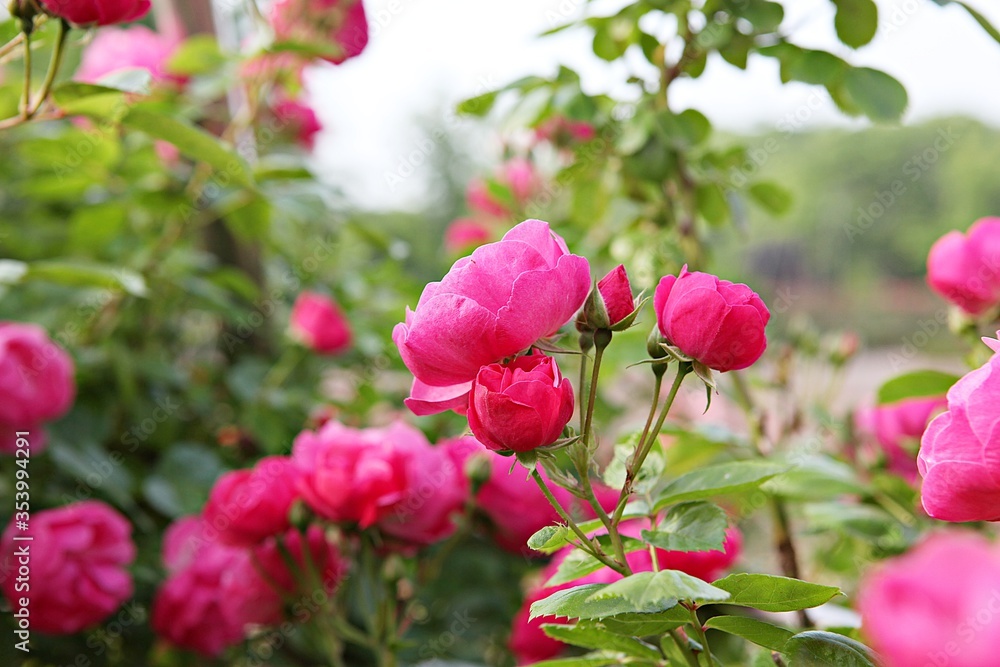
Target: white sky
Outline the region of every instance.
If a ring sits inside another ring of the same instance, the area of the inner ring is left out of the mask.
[[[309,81],[314,104],[326,126],[316,154],[322,178],[342,188],[353,201],[369,207],[392,208],[419,201],[427,182],[419,167],[401,183],[390,187],[385,178],[408,154],[429,146],[413,123],[418,116],[442,118],[450,130],[476,138],[487,158],[498,146],[476,131],[476,122],[450,115],[456,101],[500,86],[526,74],[550,74],[562,62],[581,72],[587,92],[611,92],[628,75],[591,55],[589,30],[538,39],[537,34],[583,12],[585,0],[365,0],[371,31],[370,45],[361,56],[339,67],[325,66],[311,71]],[[880,0],[880,29],[873,43],[855,52],[837,43],[832,29],[833,4],[828,0],[787,1],[784,28],[797,44],[832,50],[854,64],[883,68],[904,83],[911,97],[906,123],[948,114],[965,113],[1000,127],[1000,47],[958,6],[941,8],[929,0]],[[806,106],[818,107],[808,118],[807,126],[846,122],[821,88],[799,84],[781,85],[775,60],[755,56],[746,72],[720,61],[711,62],[700,80],[675,83],[671,104],[675,111],[695,106],[720,127],[733,130],[772,129],[783,118]],[[990,0],[968,1],[1000,27],[1000,3]]]

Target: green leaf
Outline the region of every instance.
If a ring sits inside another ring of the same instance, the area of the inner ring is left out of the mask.
[[[608,667],[621,664],[621,656],[609,655],[590,655],[578,657],[562,658],[532,663],[532,667]]]
[[[174,517],[196,513],[203,507],[213,483],[223,471],[221,461],[213,451],[203,446],[189,443],[172,445],[143,482],[143,496],[157,510],[168,516]]]
[[[842,592],[838,588],[811,583],[796,579],[772,575],[740,573],[731,575],[712,583],[715,587],[729,592],[732,596],[727,600],[727,604],[749,607],[763,611],[777,612],[794,611],[815,607],[825,603]]]
[[[530,619],[545,616],[588,619],[602,619],[623,614],[651,614],[668,610],[676,606],[677,600],[669,600],[665,603],[652,602],[641,607],[623,598],[616,597],[607,599],[591,599],[592,595],[606,588],[608,584],[585,584],[572,588],[558,591],[547,597],[532,604],[530,608]]]
[[[843,83],[844,90],[861,111],[873,121],[886,122],[897,121],[905,111],[908,103],[908,97],[905,88],[893,77],[877,69],[863,68],[849,68],[845,73]]]
[[[533,550],[550,553],[566,545],[567,543],[564,538],[564,532],[569,529],[565,526],[547,526],[539,530],[532,535],[527,542],[527,546]]]
[[[891,404],[906,399],[944,396],[947,392],[960,378],[956,375],[934,370],[919,370],[898,376],[886,382],[878,389],[876,401],[878,405]]]
[[[669,144],[678,149],[689,149],[705,141],[711,133],[712,126],[707,117],[696,109],[688,109],[676,114],[667,112],[660,114],[657,118],[657,126]]]
[[[219,68],[225,63],[225,58],[219,48],[217,40],[211,35],[196,35],[185,40],[173,53],[167,63],[166,70],[172,74],[188,76],[207,73]]]
[[[457,109],[459,113],[481,117],[486,116],[492,108],[498,96],[499,91],[491,91],[472,98],[464,100],[459,104]]]
[[[803,49],[795,56],[790,57],[786,66],[788,76],[794,80],[815,85],[826,85],[838,81],[850,67],[847,62],[831,53],[821,50]]]
[[[714,629],[743,638],[759,646],[781,652],[789,639],[795,634],[784,628],[752,618],[739,616],[717,616],[711,618],[706,622],[705,627]]]
[[[528,546],[535,550],[551,554],[570,544],[570,540],[575,540],[576,536],[572,529],[563,525],[543,527],[529,538]],[[650,514],[648,504],[640,500],[634,500],[627,504],[622,516],[623,519],[646,517]],[[593,520],[576,524],[582,531],[589,534],[602,528],[603,524],[602,519],[593,519]]]
[[[102,120],[108,120],[115,123],[119,122],[128,110],[129,104],[123,91],[106,86],[73,82],[67,82],[56,86],[53,90],[52,97],[57,106],[67,115],[83,115]]]
[[[789,658],[790,667],[828,667],[832,665],[839,667],[876,667],[876,657],[873,651],[863,644],[838,634],[821,631],[806,631],[789,638],[783,651]]]
[[[22,280],[41,280],[76,287],[101,287],[125,292],[133,296],[142,297],[148,296],[148,289],[142,276],[130,270],[96,264],[55,261],[37,261],[29,264],[27,272],[23,275]]]
[[[777,30],[784,17],[784,11],[781,4],[764,0],[751,0],[744,3],[735,3],[734,6],[739,15],[749,21],[753,26],[755,31],[759,33],[769,33]]]
[[[662,659],[659,651],[635,638],[622,636],[605,629],[601,624],[592,622],[582,622],[575,625],[551,624],[545,624],[541,626],[546,635],[561,642],[586,649],[598,649],[621,652],[633,656],[655,661]]]
[[[704,183],[697,186],[695,193],[695,200],[698,213],[710,224],[716,226],[723,224],[729,219],[730,211],[724,190],[719,185],[711,183]]]
[[[1000,32],[992,25],[988,19],[979,12],[964,2],[957,1],[953,3],[957,4],[965,9],[996,42],[1000,43]]]
[[[676,505],[654,531],[643,530],[641,536],[646,543],[670,551],[722,551],[728,523],[725,511],[712,503],[694,502]]]
[[[555,574],[545,582],[545,586],[554,586],[576,581],[582,577],[606,567],[604,563],[583,551],[577,549],[568,554],[559,565]],[[630,553],[644,549],[646,546],[641,540],[625,536],[621,536],[625,552]],[[611,552],[611,541],[609,535],[603,535],[596,538],[606,552]]]
[[[606,485],[612,488],[621,488],[626,481],[628,464],[634,453],[641,433],[637,431],[631,433],[620,442],[615,444],[613,458],[602,473],[602,478]],[[658,446],[654,445],[643,464],[633,482],[633,491],[637,494],[644,494],[650,491],[659,483],[664,470],[664,461],[662,453]]]
[[[764,482],[787,470],[788,466],[759,461],[737,461],[710,466],[683,475],[666,486],[661,492],[654,505],[654,510],[658,511],[670,505],[686,501],[699,500],[725,494],[747,491],[758,487]]]
[[[787,498],[799,500],[825,500],[839,497],[848,494],[864,495],[868,491],[859,479],[853,467],[824,455],[796,457],[795,466],[781,476],[767,482],[763,487],[767,492]]]
[[[873,39],[877,31],[878,23],[878,8],[873,0],[832,0],[837,10],[834,23],[838,38],[845,44],[853,48],[858,48],[867,44]]]
[[[782,187],[774,183],[764,182],[759,182],[754,184],[748,189],[748,193],[751,199],[752,199],[770,213],[777,215],[783,215],[789,211],[793,202],[791,193]]]
[[[125,116],[122,121],[125,126],[143,132],[152,137],[172,144],[188,157],[208,164],[220,174],[226,175],[238,184],[248,187],[253,187],[253,178],[250,168],[243,159],[217,138],[205,131],[187,122],[148,108],[134,107]]]
[[[658,607],[665,609],[672,608],[681,600],[688,600],[700,603],[726,601],[730,596],[729,592],[716,587],[686,573],[675,570],[664,570],[657,572],[643,572],[631,575],[611,584],[593,593],[589,600],[598,601],[618,599],[631,603],[635,608],[627,611],[641,612]]]
[[[872,542],[877,540],[880,545],[891,539],[894,530],[898,530],[898,522],[890,515],[878,507],[870,505],[849,505],[838,501],[828,503],[810,503],[804,507],[805,523],[809,528],[809,532],[820,534],[835,530]]]

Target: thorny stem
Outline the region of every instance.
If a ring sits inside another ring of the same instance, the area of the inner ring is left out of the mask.
[[[774,541],[783,575],[800,580],[801,573],[790,521],[786,507],[780,499],[772,496],[769,499],[774,525]],[[751,393],[742,375],[738,372],[731,372],[736,395],[736,400],[744,411],[750,426],[751,443],[756,454],[760,457],[766,457],[761,443],[763,437],[757,412]],[[798,610],[797,615],[802,628],[810,628],[814,625],[804,610]]]

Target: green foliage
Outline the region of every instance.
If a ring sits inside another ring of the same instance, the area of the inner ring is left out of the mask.
[[[774,575],[740,573],[730,575],[713,583],[713,586],[729,593],[727,604],[749,607],[763,611],[776,612],[801,610],[822,605],[841,593],[836,587],[826,586]]]
[[[893,378],[882,385],[879,389],[877,395],[877,404],[884,405],[894,403],[905,399],[943,396],[960,377],[953,374],[932,370],[910,372]]]
[[[654,506],[655,511],[673,504],[755,489],[768,480],[786,471],[789,467],[774,463],[759,461],[739,461],[708,466],[683,475],[669,483],[657,496]]]

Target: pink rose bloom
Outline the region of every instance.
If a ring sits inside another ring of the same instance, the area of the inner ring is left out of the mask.
[[[933,534],[907,554],[881,563],[866,575],[859,589],[858,606],[863,622],[862,629],[870,644],[882,657],[885,665],[893,667],[926,667],[930,665],[946,665],[950,667],[983,667],[996,664],[1000,648],[1000,554],[996,546],[979,535],[958,531]]]
[[[408,482],[405,494],[389,513],[378,522],[379,529],[386,535],[401,541],[405,546],[426,546],[444,540],[453,534],[456,528],[455,517],[461,513],[469,496],[469,485],[460,462],[449,449],[457,445],[448,443],[432,446],[424,440],[422,435],[414,429],[413,437],[399,442],[406,449]]]
[[[170,576],[159,587],[154,598],[150,623],[154,632],[175,645],[209,657],[218,657],[226,649],[243,641],[245,635],[244,626],[252,612],[258,613],[261,620],[270,620],[267,615],[272,614],[274,594],[260,577],[245,577],[250,561],[250,551],[222,544],[212,529],[204,524],[199,517],[187,517],[176,522],[164,533],[163,560]]]
[[[283,98],[272,107],[276,118],[283,126],[288,128],[289,133],[295,136],[297,142],[303,149],[310,151],[314,149],[316,136],[323,128],[315,112],[310,106],[299,101],[287,98]]]
[[[143,17],[150,10],[150,0],[40,0],[42,6],[48,13],[65,19],[71,23],[78,25],[90,25],[95,24],[100,26],[135,21]]]
[[[44,329],[36,325],[11,322],[0,322],[0,427],[4,435],[0,439],[0,452],[13,453],[16,449],[16,438],[12,435],[18,431],[29,431],[33,453],[40,453],[45,443],[44,435],[39,426],[41,422],[56,419],[69,410],[75,396],[74,366],[72,360],[64,350],[49,338]]]
[[[555,443],[574,413],[574,399],[573,388],[568,380],[563,379],[554,358],[538,353],[519,357],[506,364],[493,364],[482,367],[473,383],[468,413],[469,425],[476,438],[486,447],[495,451],[510,450],[524,452]]]
[[[282,597],[311,600],[315,592],[312,582],[304,589],[298,579],[305,576],[310,583],[315,578],[323,583],[323,590],[328,595],[332,594],[347,573],[348,565],[335,545],[327,539],[321,526],[312,524],[307,530],[308,558],[303,550],[302,533],[295,529],[290,529],[280,536],[273,536],[250,550],[249,557],[238,560],[234,574],[226,583],[224,594],[231,605],[238,625],[243,628],[249,625],[278,625],[284,618]],[[288,554],[297,565],[294,573],[289,570],[287,561],[276,541],[280,537]],[[310,563],[315,570],[309,574]]]
[[[303,291],[296,300],[291,313],[289,326],[292,336],[317,353],[326,354],[338,354],[351,347],[352,335],[348,321],[336,302],[326,296],[313,292]]]
[[[302,471],[299,487],[306,503],[318,514],[333,521],[358,523],[361,528],[367,528],[392,513],[396,505],[406,498],[409,492],[410,476],[407,452],[426,444],[426,439],[418,430],[399,421],[386,428],[352,429],[332,420],[315,432],[304,431],[296,437],[293,447],[293,457]]]
[[[299,497],[298,488],[299,467],[290,457],[272,456],[259,460],[253,469],[232,471],[224,474],[215,482],[203,512],[204,521],[217,530],[222,541],[237,546],[253,546],[268,537],[282,532],[290,526],[289,512],[295,500]]]
[[[84,52],[80,66],[76,72],[75,79],[87,83],[96,83],[105,76],[126,69],[145,69],[150,73],[154,82],[160,83],[170,81],[181,84],[185,79],[170,74],[167,70],[168,62],[179,44],[176,40],[157,33],[142,25],[137,25],[125,29],[109,28],[98,31],[97,35]]]
[[[498,218],[502,218],[508,215],[509,211],[506,205],[502,202],[498,201],[494,195],[490,192],[486,181],[481,178],[476,178],[469,182],[466,189],[466,202],[468,207],[473,211],[484,215],[488,217]]]
[[[494,538],[501,547],[508,551],[534,557],[543,557],[540,553],[527,548],[527,541],[539,529],[562,522],[560,517],[525,469],[519,465],[514,465],[514,459],[490,452],[481,450],[474,456],[486,458],[491,469],[489,479],[482,484],[475,496],[476,504],[492,523]],[[577,519],[588,520],[595,517],[590,505],[552,482],[543,469],[539,468],[540,475],[561,505]],[[613,510],[618,498],[618,492],[598,484],[595,491],[603,507],[608,511]]]
[[[83,501],[54,509],[37,511],[31,514],[28,531],[20,531],[13,520],[6,528],[0,541],[0,572],[7,573],[0,587],[17,614],[22,596],[29,596],[31,629],[50,634],[72,634],[101,622],[133,595],[133,582],[127,567],[135,560],[136,549],[131,539],[131,526],[127,519],[109,506],[99,501]],[[18,590],[19,564],[18,549],[30,544],[31,559],[26,581],[30,587],[28,592]],[[33,542],[15,541],[14,536],[33,536]]]
[[[368,44],[368,25],[362,0],[275,0],[269,17],[278,40],[323,45],[334,45],[339,47],[339,54],[324,58],[330,62],[339,64],[360,54]]]
[[[996,428],[1000,417],[1000,354],[1000,342],[992,339],[982,339],[996,352],[986,364],[962,377],[947,393],[947,410],[933,419],[923,434],[918,459],[918,468],[923,480],[921,491],[923,508],[931,517],[946,521],[1000,521],[1000,429]]]
[[[855,420],[859,430],[872,434],[887,457],[889,470],[913,482],[919,479],[915,457],[910,446],[911,443],[918,443],[926,428],[931,416],[946,406],[946,398],[942,396],[908,398],[891,404],[871,406],[858,412]]]
[[[511,229],[501,241],[480,247],[470,256],[458,260],[441,282],[431,283],[425,287],[415,311],[407,309],[405,323],[397,324],[393,331],[393,338],[405,363],[419,382],[406,405],[419,414],[433,414],[449,407],[435,408],[431,399],[424,404],[413,403],[426,399],[420,388],[452,386],[448,393],[451,400],[469,390],[481,367],[517,354],[543,337],[553,334],[574,315],[586,298],[590,288],[589,264],[585,258],[570,254],[563,240],[551,232],[547,222],[528,220]]]
[[[654,304],[659,330],[664,337],[688,356],[720,372],[747,368],[759,359],[766,347],[765,329],[770,317],[769,311],[759,296],[744,284],[734,284],[710,274],[688,271],[685,265],[677,278],[671,275],[663,277],[655,290]]]
[[[483,223],[473,219],[461,218],[451,222],[445,233],[444,244],[447,251],[453,254],[461,253],[484,244],[492,238],[492,233],[489,227]]]
[[[927,262],[927,282],[933,290],[971,315],[981,315],[1000,303],[1000,218],[983,218],[972,225],[966,236],[958,231],[952,231],[941,238],[931,247]]]
[[[630,315],[635,309],[630,283],[624,265],[619,265],[598,282],[597,288],[608,316],[610,326],[614,326]]]

